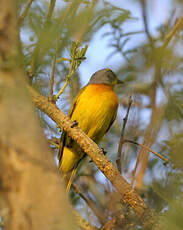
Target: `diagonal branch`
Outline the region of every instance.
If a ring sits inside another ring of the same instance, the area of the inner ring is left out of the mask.
[[[171,40],[181,28],[183,25],[183,14],[181,14],[181,15],[177,20],[171,31],[168,33],[163,44],[162,49],[165,49]]]
[[[73,122],[61,111],[60,111],[56,105],[50,102],[46,98],[39,94],[30,87],[29,86],[29,90],[32,95],[35,104],[37,108],[38,108],[47,114],[52,120],[56,122],[58,126],[62,127],[64,131],[66,131],[71,138],[79,144],[84,151],[92,160],[96,164],[99,169],[108,179],[113,185],[120,194],[124,202],[130,205],[132,209],[136,212],[140,219],[140,220],[144,226],[148,226],[153,224],[156,220],[157,216],[155,215],[154,211],[147,206],[143,200],[127,181],[124,179],[120,173],[110,161],[104,156],[103,151],[99,148],[97,144],[90,139],[86,134],[77,127],[72,126]]]

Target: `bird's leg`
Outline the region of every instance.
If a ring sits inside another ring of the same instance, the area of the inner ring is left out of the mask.
[[[71,128],[73,128],[77,126],[78,126],[78,122],[75,120],[74,120],[71,126]]]

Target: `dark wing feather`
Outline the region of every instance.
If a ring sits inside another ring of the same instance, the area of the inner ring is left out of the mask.
[[[60,163],[62,158],[63,153],[64,145],[65,147],[66,137],[66,132],[63,131],[60,139],[58,152],[57,157],[59,161]]]
[[[110,128],[115,120],[117,115],[117,111],[112,118],[112,119],[106,131],[106,134]]]
[[[71,138],[69,137],[65,131],[63,131],[61,136],[60,141],[58,152],[57,159],[58,157],[58,159],[60,163],[62,158],[64,147],[68,145],[69,145],[70,148],[72,143],[73,142]],[[80,95],[81,95],[85,88],[85,87],[81,89],[74,100],[71,107],[69,112],[68,115],[71,118],[77,104],[78,99]]]

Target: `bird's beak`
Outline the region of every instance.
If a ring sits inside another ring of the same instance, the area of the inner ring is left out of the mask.
[[[117,84],[124,84],[124,81],[122,81],[118,79],[117,80]]]

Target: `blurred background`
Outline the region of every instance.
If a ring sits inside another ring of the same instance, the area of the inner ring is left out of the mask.
[[[182,26],[175,32],[173,30],[182,13],[183,3],[179,0],[135,0],[121,1],[113,0],[109,1],[67,0],[48,1],[44,0],[34,0],[24,18],[20,20],[20,35],[24,57],[23,61],[29,79],[32,85],[44,95],[49,96],[50,79],[53,72],[53,63],[56,59],[54,74],[55,80],[53,90],[55,96],[65,83],[68,74],[72,57],[72,47],[76,45],[81,48],[88,46],[85,57],[79,60],[80,64],[69,79],[69,83],[57,101],[58,108],[67,113],[76,94],[88,81],[92,74],[96,71],[103,68],[111,68],[125,84],[115,88],[120,103],[117,118],[110,130],[105,136],[100,144],[107,152],[107,156],[115,165],[123,122],[131,96],[133,101],[125,130],[125,138],[145,145],[167,158],[170,162],[166,166],[162,160],[140,147],[130,143],[124,143],[121,155],[121,162],[122,174],[125,178],[139,193],[148,205],[158,212],[167,216],[166,229],[183,229],[183,217],[182,196],[183,182],[182,178],[183,162],[183,81],[182,77],[183,69],[183,33]],[[118,194],[110,183],[87,157],[80,165],[70,194],[70,198],[73,205],[80,213],[86,219],[98,228],[116,215],[119,219],[115,229],[143,229],[143,227],[136,223],[135,216],[121,200]],[[46,137],[49,141],[61,136],[60,130],[52,120],[37,110]],[[28,1],[18,0],[19,15],[23,15]],[[53,150],[56,159],[57,148],[53,145],[49,145]],[[120,221],[121,214],[125,217],[126,221]],[[51,9],[50,2],[54,3]]]

